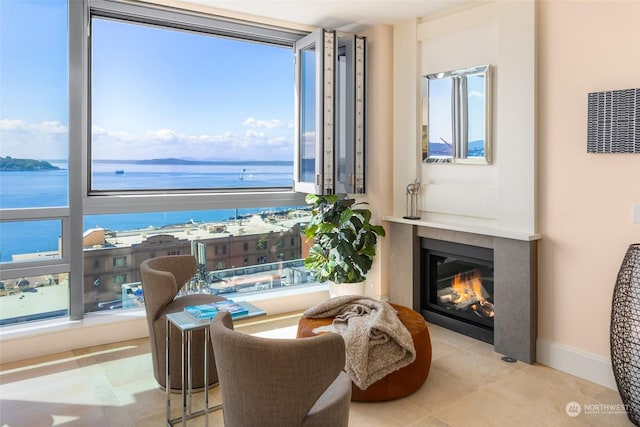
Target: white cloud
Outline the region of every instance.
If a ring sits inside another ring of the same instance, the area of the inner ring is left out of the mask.
[[[264,132],[258,132],[254,130],[250,129],[246,131],[245,136],[251,138],[264,138],[265,134]]]
[[[253,127],[260,127],[270,129],[280,127],[284,124],[279,120],[275,119],[267,120],[258,120],[254,118],[246,118],[242,125]]]
[[[58,121],[47,121],[40,123],[31,124],[21,120],[11,119],[2,119],[0,122],[0,155],[21,158],[54,159],[61,159],[67,157],[68,149],[68,131],[67,127]]]
[[[217,134],[204,134],[190,135],[167,128],[152,130],[139,134],[109,130],[94,124],[92,130],[93,145],[92,152],[93,159],[144,159],[174,157],[178,158],[225,159],[269,159],[288,160],[292,158],[293,146],[293,134],[284,128],[280,130],[263,127],[264,130],[248,129],[243,133],[228,131]],[[22,158],[26,157],[31,158],[37,153],[37,158],[48,159],[63,158],[67,156],[68,134],[67,128],[59,122],[45,122],[37,124],[30,124],[20,120],[0,119],[0,136],[2,140],[0,147],[0,155]]]

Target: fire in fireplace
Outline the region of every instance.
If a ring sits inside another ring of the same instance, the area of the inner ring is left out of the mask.
[[[421,310],[426,319],[431,322],[486,342],[493,343],[493,324],[495,315],[494,298],[493,249],[424,238],[421,241]]]

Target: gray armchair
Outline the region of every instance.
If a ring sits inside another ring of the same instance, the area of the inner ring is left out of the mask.
[[[287,427],[302,426],[333,427],[348,426],[351,391],[351,379],[343,371],[345,363],[345,349],[342,337],[336,334],[325,334],[310,338],[292,339],[272,339],[257,337],[234,331],[232,320],[228,313],[219,313],[211,322],[212,345],[216,360],[223,407],[225,427]]]
[[[185,306],[207,303],[226,299],[215,295],[201,294],[184,295],[176,298],[177,294],[184,284],[194,276],[197,270],[195,258],[191,255],[158,256],[141,263],[140,270],[147,319],[149,329],[152,359],[155,379],[162,388],[166,387],[165,361],[166,357],[165,349],[166,345],[166,314],[182,311]],[[195,390],[204,388],[204,330],[193,331],[192,344],[192,385]],[[181,352],[181,335],[177,329],[172,327],[170,332],[171,336],[170,360],[171,390],[177,391],[181,390],[182,371]],[[209,384],[214,385],[218,381],[215,366],[215,359],[209,351]]]

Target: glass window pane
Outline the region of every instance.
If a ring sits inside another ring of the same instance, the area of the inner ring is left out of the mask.
[[[3,1],[0,17],[0,106],[0,208],[23,208],[68,205],[67,161],[68,157],[68,71],[67,0],[25,0],[21,1]]]
[[[310,213],[307,206],[299,207],[236,209],[208,211],[162,212],[109,215],[93,215],[85,217],[84,250],[84,280],[85,312],[142,306],[144,301],[140,284],[139,266],[144,260],[159,256],[193,254],[199,263],[199,271],[183,291],[222,294],[261,292],[288,286],[309,284],[310,276],[304,267],[302,259],[302,248],[306,239],[301,233],[301,224],[308,222]],[[287,252],[281,251],[287,241]]]
[[[49,259],[60,259],[62,256],[61,238],[62,234],[62,225],[61,220],[33,220],[31,221],[22,221],[0,222],[0,262],[12,262],[41,261]]]
[[[316,55],[315,46],[311,47],[301,51],[301,82],[302,86],[301,91],[301,134],[302,139],[301,148],[301,178],[303,182],[308,182],[315,183],[316,172],[315,167],[316,145],[316,134],[317,130],[316,117],[316,107],[317,103],[316,96]]]
[[[291,48],[220,37],[207,34],[93,17],[92,22],[91,94],[92,98],[91,191],[187,189],[223,189],[291,187],[293,178],[293,53]]]
[[[68,273],[56,274],[0,280],[0,325],[3,326],[30,321],[56,317],[66,316],[68,312],[69,292]]]

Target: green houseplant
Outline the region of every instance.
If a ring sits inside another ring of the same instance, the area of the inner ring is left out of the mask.
[[[376,252],[377,236],[385,236],[384,227],[370,223],[371,211],[365,207],[366,203],[356,203],[354,199],[350,199],[343,195],[333,195],[321,196],[310,194],[306,196],[306,202],[312,205],[312,217],[304,232],[308,242],[313,239],[313,244],[309,250],[309,254],[304,261],[306,267],[313,272],[316,281],[321,282],[329,281],[336,284],[347,283],[359,283],[365,281],[366,275],[371,268]]]

